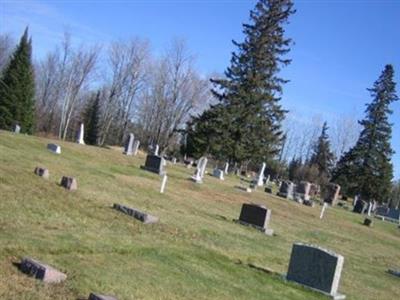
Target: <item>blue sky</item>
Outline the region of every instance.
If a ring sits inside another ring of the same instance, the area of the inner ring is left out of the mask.
[[[400,95],[400,0],[357,1],[353,0],[326,0],[310,1],[294,1],[297,12],[291,19],[286,32],[295,42],[289,55],[293,60],[292,64],[283,71],[284,76],[291,81],[284,89],[283,103],[297,118],[306,121],[316,114],[329,121],[341,115],[350,115],[357,119],[363,118],[364,104],[372,100],[365,88],[370,87],[388,62],[394,65]],[[33,37],[35,58],[40,59],[60,41],[65,30],[69,31],[77,43],[105,45],[116,38],[122,40],[137,36],[149,39],[155,53],[161,52],[173,37],[182,37],[186,39],[190,48],[196,56],[198,69],[204,74],[215,72],[222,73],[229,63],[230,53],[234,49],[231,43],[232,39],[242,40],[241,24],[248,21],[249,10],[253,8],[256,1],[195,0],[101,1],[55,1],[10,1],[0,0],[0,32],[10,32],[17,40],[26,25],[30,25],[30,31]],[[400,103],[395,103],[392,107],[394,111],[392,119],[394,125],[392,146],[396,152],[394,159],[396,177],[400,179]]]

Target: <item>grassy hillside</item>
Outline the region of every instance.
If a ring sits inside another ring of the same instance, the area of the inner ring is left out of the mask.
[[[165,194],[159,194],[160,177],[139,168],[146,156],[130,157],[124,156],[121,149],[110,150],[57,141],[62,146],[62,154],[57,156],[46,150],[48,139],[0,132],[0,299],[74,299],[87,296],[92,291],[115,295],[120,299],[320,299],[325,297],[292,283],[285,283],[278,275],[268,274],[248,265],[253,264],[282,274],[287,271],[292,243],[297,242],[313,243],[342,254],[345,258],[340,289],[350,299],[395,299],[400,297],[400,279],[385,273],[389,267],[400,266],[400,231],[395,225],[376,220],[373,229],[362,225],[362,217],[339,208],[328,209],[323,220],[319,220],[320,206],[310,208],[266,194],[260,190],[249,195],[234,188],[239,182],[238,178],[230,176],[223,182],[206,175],[204,184],[197,185],[187,179],[192,172],[180,165],[168,166],[168,181]],[[231,222],[238,217],[242,202],[259,202],[272,209],[271,227],[275,230],[276,236],[268,237],[253,229]],[[48,285],[23,275],[14,265],[24,256],[29,256],[50,264],[66,273],[69,278],[63,284]],[[128,205],[161,217],[158,224],[144,225],[110,208],[114,202]],[[58,185],[62,175],[77,177],[78,190],[70,193]],[[50,170],[50,177],[47,181],[32,174],[35,166],[44,166]]]

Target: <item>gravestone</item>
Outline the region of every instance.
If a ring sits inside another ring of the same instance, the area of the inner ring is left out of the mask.
[[[257,186],[263,186],[264,180],[263,182],[264,178],[264,172],[266,167],[266,163],[264,161],[261,167],[260,171],[257,177]]]
[[[310,200],[310,195],[311,183],[303,181],[296,186],[295,198],[303,201],[307,201]]]
[[[294,184],[290,181],[282,181],[281,185],[280,186],[279,191],[277,194],[278,196],[289,199],[293,199]]]
[[[363,212],[365,205],[366,207],[366,202],[360,199],[358,199],[355,204],[353,210],[353,212],[361,214]]]
[[[21,128],[17,123],[14,127],[13,133],[14,132],[15,134],[19,134],[21,129]]]
[[[20,270],[24,273],[37,279],[39,279],[47,283],[58,283],[63,281],[67,278],[66,274],[59,271],[52,267],[30,258],[23,258],[20,264]]]
[[[324,202],[325,202],[333,206],[336,205],[340,191],[340,185],[334,184],[335,183],[330,183],[326,185],[324,191]]]
[[[123,154],[131,156],[133,153],[133,149],[134,135],[131,133],[130,133],[128,138],[125,143],[124,148],[124,150]]]
[[[177,158],[175,157],[174,156],[171,160],[172,164],[176,164],[177,162]]]
[[[400,277],[400,269],[398,270],[393,269],[389,269],[388,272],[390,274],[395,276]]]
[[[118,299],[112,296],[104,295],[99,294],[91,293],[89,296],[88,300],[116,300]]]
[[[60,185],[66,189],[69,190],[77,190],[77,182],[75,178],[71,177],[63,176],[61,180],[61,181]]]
[[[216,168],[213,171],[213,176],[216,177],[221,180],[224,180],[224,171]]]
[[[61,147],[59,145],[53,144],[48,144],[47,147],[47,149],[54,153],[59,154],[61,154]]]
[[[272,194],[272,188],[270,187],[265,187],[264,191],[267,193]]]
[[[153,155],[158,156],[159,149],[159,145],[157,144],[155,147]]]
[[[164,193],[165,188],[167,181],[167,176],[168,175],[164,174],[162,180],[160,191],[160,193]]]
[[[229,164],[230,163],[226,162],[224,167],[224,171],[225,175],[227,175],[229,170]]]
[[[320,218],[321,220],[324,216],[325,210],[327,209],[328,205],[328,203],[324,202],[321,209]]]
[[[133,148],[132,153],[133,151],[133,156],[136,156],[138,152],[140,144],[140,141],[139,140],[135,140],[133,144]]]
[[[79,128],[77,139],[77,143],[80,144],[85,145],[84,138],[84,125],[82,122],[80,125],[80,130]]]
[[[293,246],[287,275],[287,280],[293,281],[321,292],[334,298],[335,299],[343,299],[346,297],[338,293],[338,289],[344,260],[343,256],[337,254],[331,251],[316,246],[299,243],[295,243]]]
[[[205,173],[208,160],[207,157],[203,157],[202,160],[202,164],[201,162],[200,167],[201,172],[200,174],[201,178],[204,178]]]
[[[45,179],[48,179],[49,177],[49,170],[45,168],[40,167],[36,167],[34,171],[34,175],[35,174]]]
[[[364,221],[363,225],[370,227],[371,227],[373,223],[372,219],[368,218],[365,218]]]
[[[272,236],[274,231],[268,227],[270,221],[271,215],[271,210],[266,208],[266,207],[261,205],[255,204],[246,204],[246,203],[242,205],[239,222],[246,225],[250,225],[262,231],[266,234]]]
[[[198,161],[195,173],[191,178],[194,182],[198,183],[202,183],[202,182],[205,172],[208,159],[205,157],[201,157]]]
[[[164,158],[161,157],[156,155],[147,155],[146,159],[145,164],[144,166],[141,166],[141,168],[146,170],[160,175],[161,176],[167,173],[166,172],[164,169],[165,164],[164,162]]]
[[[310,198],[315,198],[319,195],[320,191],[320,186],[318,184],[312,183],[310,187],[310,193],[309,191]]]
[[[145,224],[157,223],[159,219],[156,217],[133,208],[118,204],[113,204],[113,208],[130,216],[144,223]]]

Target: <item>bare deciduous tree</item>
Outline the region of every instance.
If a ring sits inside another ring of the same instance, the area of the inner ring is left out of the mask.
[[[0,74],[7,64],[9,60],[14,46],[14,42],[10,34],[2,33],[0,35]]]

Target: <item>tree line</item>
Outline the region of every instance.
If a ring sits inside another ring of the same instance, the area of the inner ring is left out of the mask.
[[[20,123],[24,132],[31,133],[35,131],[63,139],[74,139],[76,129],[81,122],[86,123],[86,142],[96,145],[122,144],[128,132],[134,132],[145,147],[157,144],[165,152],[198,158],[206,154],[221,162],[227,162],[236,170],[255,170],[263,162],[267,163],[266,173],[274,177],[288,178],[294,181],[306,180],[323,185],[332,181],[342,185],[342,193],[351,196],[358,194],[367,201],[386,202],[397,186],[392,183],[393,175],[391,139],[391,125],[388,120],[391,113],[390,104],[398,99],[395,89],[394,70],[390,64],[386,66],[370,90],[372,101],[365,110],[365,118],[357,124],[353,118],[343,118],[330,131],[326,121],[303,132],[298,137],[288,121],[288,111],[280,104],[286,79],[281,77],[281,69],[290,64],[289,54],[292,40],[286,36],[285,27],[295,12],[292,0],[259,0],[250,14],[249,22],[243,25],[243,42],[232,41],[236,49],[232,54],[230,64],[222,76],[214,76],[208,81],[195,68],[193,57],[183,41],[174,40],[163,55],[156,57],[151,53],[148,41],[140,39],[112,43],[104,52],[98,47],[73,47],[70,38],[67,34],[62,43],[39,62],[31,63],[32,42],[26,30],[13,54],[7,60],[9,38],[0,37],[4,55],[0,55],[0,65],[3,69],[0,88],[0,128],[9,128],[16,122]]]

